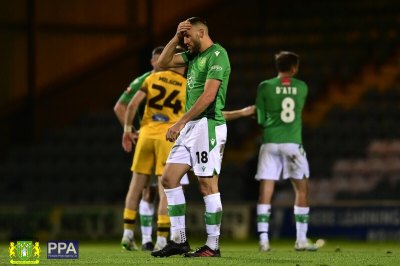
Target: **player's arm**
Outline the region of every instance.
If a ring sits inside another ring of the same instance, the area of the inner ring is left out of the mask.
[[[115,114],[116,115],[118,120],[123,127],[124,123],[124,122],[126,110],[126,104],[125,104],[119,100],[118,100],[115,105],[113,109]]]
[[[140,90],[136,92],[134,96],[129,103],[126,109],[126,112],[124,120],[124,131],[122,141],[122,145],[124,149],[126,152],[130,152],[132,149],[132,144],[136,144],[136,140],[138,136],[138,134],[134,128],[133,125],[133,118],[134,118],[136,114],[140,104],[146,97],[146,93],[144,90]]]
[[[191,24],[187,21],[186,21],[179,23],[176,34],[174,36],[168,43],[164,48],[161,54],[158,59],[157,63],[159,67],[163,68],[170,67],[175,67],[184,66],[185,62],[181,54],[179,53],[175,53],[175,49],[178,44],[183,36],[184,33],[191,28]]]
[[[199,116],[215,99],[221,83],[221,81],[216,79],[207,79],[205,84],[204,91],[197,100],[191,108],[172,126],[168,130],[165,138],[169,141],[174,142],[182,129],[186,124],[186,123]]]
[[[113,109],[116,116],[121,125],[124,126],[125,115],[127,106],[132,98],[136,91],[140,89],[141,85],[135,85],[135,81],[139,80],[138,79],[138,78],[133,82],[132,82],[130,86],[128,86],[126,90],[122,93],[120,97],[116,103]],[[134,87],[131,85],[134,84]]]
[[[243,117],[245,117],[253,115],[256,113],[255,109],[255,105],[251,105],[241,109],[229,111],[223,111],[222,113],[226,121],[229,121],[237,119]]]

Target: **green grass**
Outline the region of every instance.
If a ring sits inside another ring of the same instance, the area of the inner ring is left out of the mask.
[[[293,241],[271,241],[272,251],[265,253],[258,252],[258,246],[256,241],[250,242],[223,242],[221,245],[222,258],[185,258],[177,256],[166,258],[152,258],[148,252],[136,251],[130,252],[121,250],[118,241],[112,243],[86,242],[80,243],[79,260],[48,260],[46,257],[46,244],[41,242],[41,256],[40,265],[151,265],[213,265],[279,265],[304,266],[308,265],[317,266],[334,266],[338,265],[349,266],[379,266],[400,265],[400,243],[371,243],[348,241],[328,240],[325,246],[316,252],[295,252],[293,249]],[[4,244],[0,246],[0,265],[10,265],[8,254],[8,246]],[[192,244],[193,248],[197,247],[200,243]]]

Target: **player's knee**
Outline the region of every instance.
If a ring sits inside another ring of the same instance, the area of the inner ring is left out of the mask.
[[[174,186],[171,178],[167,175],[163,175],[161,179],[161,185],[162,185],[164,189],[169,189],[174,188]]]
[[[170,183],[167,177],[163,175],[161,178],[161,184],[164,188],[168,189],[169,187],[169,183]]]
[[[212,187],[207,183],[201,183],[200,181],[199,186],[200,194],[201,192],[202,196],[206,196],[212,194],[213,194]]]

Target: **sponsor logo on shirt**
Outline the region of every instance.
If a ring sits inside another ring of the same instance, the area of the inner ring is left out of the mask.
[[[187,79],[187,86],[190,90],[191,89],[194,87],[195,81],[195,75],[193,71],[192,72],[188,74]]]
[[[152,116],[152,120],[155,121],[168,122],[169,120],[170,119],[166,116],[162,114],[155,114]]]
[[[217,65],[213,65],[211,68],[211,70],[220,71],[223,69],[221,66]]]

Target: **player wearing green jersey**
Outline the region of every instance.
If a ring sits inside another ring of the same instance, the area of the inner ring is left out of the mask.
[[[258,124],[263,127],[263,143],[260,148],[256,178],[260,183],[260,192],[257,208],[257,225],[260,238],[260,251],[270,251],[268,232],[271,209],[271,201],[274,190],[275,181],[281,179],[290,179],[295,192],[294,214],[296,222],[297,238],[295,244],[295,250],[316,250],[317,246],[307,241],[307,233],[309,216],[308,191],[309,166],[302,144],[302,111],[307,97],[308,89],[306,83],[294,77],[299,67],[299,56],[292,52],[281,52],[275,55],[275,61],[279,76],[259,83],[256,100],[256,108]]]
[[[134,79],[123,93],[122,93],[114,107],[114,111],[121,125],[124,125],[124,120],[121,121],[121,119],[124,119],[125,115],[126,109],[130,101],[138,90],[140,89],[142,84],[147,77],[152,73],[156,72],[156,68],[153,69],[155,70],[149,71]],[[135,118],[135,127],[138,128],[140,127],[140,121],[143,114],[143,110],[141,110],[141,112]],[[158,59],[158,56],[154,57]]]
[[[208,34],[208,27],[205,21],[196,17],[180,22],[177,28],[177,32],[164,49],[158,60],[160,67],[175,67],[184,65],[188,66],[186,93],[186,113],[172,126],[167,131],[166,138],[170,141],[175,141],[162,176],[162,184],[167,197],[168,205],[168,211],[171,221],[171,239],[164,249],[151,252],[154,257],[167,257],[172,255],[183,254],[188,257],[220,257],[219,240],[222,212],[222,206],[220,194],[218,188],[218,176],[220,172],[223,152],[227,133],[225,121],[222,110],[224,108],[228,83],[231,69],[227,52],[222,46],[213,42]],[[185,223],[186,202],[182,188],[179,182],[183,175],[192,169],[198,178],[200,191],[204,197],[205,207],[205,219],[207,235],[207,240],[205,245],[193,252],[189,253],[190,247],[186,238]],[[182,40],[189,50],[179,54],[174,54],[174,48]]]
[[[141,202],[139,204],[139,217],[141,222],[142,242],[142,250],[153,250],[154,246],[152,242],[152,227],[154,212],[154,201],[157,191],[157,179],[154,183],[148,186],[143,190]],[[150,60],[153,70],[147,72],[133,80],[120,97],[114,107],[114,111],[122,126],[124,126],[124,122],[127,106],[137,91],[141,88],[144,81],[149,75],[159,70],[157,63],[158,58],[164,47],[156,47],[152,52],[152,56]],[[137,248],[134,240],[133,233],[137,215],[134,200],[135,197],[131,185],[126,196],[124,214],[123,213],[124,223],[124,231],[121,245],[128,250],[136,250]],[[144,105],[138,111],[139,115],[135,116],[135,120],[134,124],[136,128],[140,128],[140,122],[144,109]],[[157,232],[158,237],[166,237],[164,231],[168,232],[169,228],[164,228],[162,232]]]

